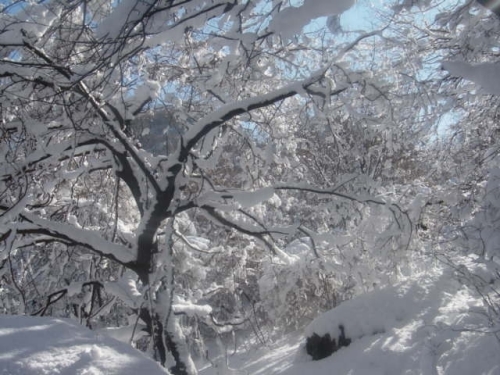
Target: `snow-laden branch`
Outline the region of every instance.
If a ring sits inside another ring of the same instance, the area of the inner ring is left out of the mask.
[[[305,0],[302,5],[298,7],[292,6],[283,9],[273,17],[269,25],[269,29],[279,34],[283,37],[290,37],[298,33],[312,20],[320,17],[324,17],[338,15],[342,13],[354,5],[355,1],[353,0]]]
[[[258,227],[242,222],[237,222],[225,217],[213,207],[207,206],[202,206],[201,208],[208,219],[213,221],[217,224],[233,229],[240,233],[250,236],[256,239],[266,246],[271,252],[285,263],[289,264],[293,261],[293,257],[292,257],[276,246],[272,237],[273,234],[284,235],[290,235],[290,232],[280,228],[279,230],[273,229],[268,229],[254,218],[250,215],[240,211],[242,213],[248,216],[258,224]],[[271,240],[266,239],[270,236]]]
[[[308,78],[304,80],[287,85],[281,88],[266,94],[241,100],[236,102],[227,104],[216,110],[204,117],[191,127],[183,138],[184,144],[179,156],[179,161],[185,162],[189,153],[200,140],[212,130],[232,119],[242,114],[258,109],[266,107],[300,93],[306,93],[309,87],[321,80],[330,66],[317,71]],[[345,90],[345,87],[334,91],[331,95],[337,95]]]
[[[387,206],[395,209],[406,217],[410,223],[411,221],[406,211],[403,210],[398,204],[380,199],[367,195],[355,195],[346,193],[342,193],[336,190],[336,187],[332,189],[325,189],[317,188],[305,183],[298,184],[296,183],[285,183],[281,184],[278,184],[273,187],[276,190],[296,190],[300,191],[309,192],[322,195],[329,195],[334,196],[356,202],[360,203],[373,204]]]
[[[273,187],[276,190],[296,190],[318,194],[323,195],[330,195],[356,202],[361,203],[371,203],[379,205],[387,205],[392,204],[381,199],[378,199],[368,195],[364,196],[338,192],[336,188],[330,189],[325,189],[317,188],[306,183],[281,183],[283,184],[278,184]]]
[[[413,231],[413,225],[410,217],[407,211],[403,210],[399,205],[393,202],[390,202],[367,195],[355,195],[346,193],[342,193],[336,190],[337,186],[331,189],[322,189],[311,186],[305,183],[300,184],[286,183],[278,184],[274,186],[274,190],[294,190],[313,193],[315,194],[336,196],[336,197],[364,204],[372,204],[386,206],[391,212],[398,226],[400,231],[407,230],[409,233],[406,247],[409,246]]]
[[[109,103],[98,100],[93,93],[82,80],[78,80],[74,74],[69,68],[61,67],[41,49],[36,47],[31,43],[24,41],[22,46],[30,51],[39,58],[46,64],[65,78],[68,82],[64,83],[64,87],[54,78],[43,77],[32,78],[28,76],[19,76],[18,73],[0,70],[0,75],[6,77],[17,76],[22,80],[49,87],[55,90],[62,89],[65,91],[71,91],[83,97],[90,105],[101,119],[108,127],[132,160],[137,164],[139,170],[134,170],[134,173],[140,172],[155,191],[160,192],[158,184],[146,163],[137,151],[135,147],[130,141],[127,136],[122,130],[125,126],[125,119],[114,106]],[[64,150],[64,146],[53,146],[58,148],[55,153]],[[129,164],[125,157],[121,157],[122,164]],[[104,105],[112,112],[113,117],[104,109]],[[138,176],[134,176],[136,181],[142,180]],[[131,166],[128,170],[132,171]],[[72,81],[76,81],[73,85]],[[107,145],[110,148],[109,142]]]
[[[263,236],[271,234],[268,230],[259,229],[254,227],[250,227],[241,223],[237,223],[231,220],[224,217],[221,213],[217,212],[215,208],[208,206],[202,206],[201,209],[207,214],[207,218],[214,221],[218,224],[226,227],[234,229],[239,232],[253,237],[260,241],[264,244],[275,254],[275,247]]]
[[[105,146],[108,149],[114,154],[118,151],[108,142],[100,138],[92,136],[88,137],[83,136],[77,143],[74,139],[68,139],[56,144],[38,149],[29,154],[23,161],[16,162],[15,164],[5,163],[0,165],[0,180],[7,180],[13,177],[17,177],[29,171],[37,166],[42,166],[47,169],[50,165],[58,165],[71,157],[81,156],[87,153],[101,151],[105,148],[97,149],[97,145]],[[89,170],[94,170],[107,168],[112,166],[107,162],[100,161],[99,163],[91,165]]]
[[[81,246],[107,258],[114,260],[121,264],[125,264],[130,263],[136,260],[136,249],[110,242],[101,237],[98,232],[85,229],[80,229],[70,225],[40,218],[35,215],[25,211],[20,216],[24,221],[6,225],[10,229],[16,229],[19,234],[39,234],[59,239],[77,245]]]
[[[330,195],[361,203],[371,203],[381,205],[385,205],[392,204],[368,195],[364,196],[358,195],[353,195],[346,193],[342,193],[338,191],[338,187],[327,189],[318,188],[306,183],[283,183],[253,191],[242,191],[230,190],[218,192],[216,191],[211,191],[201,195],[196,200],[197,206],[210,206],[224,208],[237,208],[233,204],[229,204],[227,200],[233,200],[243,207],[250,207],[263,202],[271,198],[276,190],[297,190],[309,192],[317,194]]]
[[[443,61],[442,64],[443,69],[448,70],[453,77],[460,77],[473,82],[483,88],[483,90],[492,95],[500,95],[500,64],[496,62],[491,63],[471,64],[461,61]]]

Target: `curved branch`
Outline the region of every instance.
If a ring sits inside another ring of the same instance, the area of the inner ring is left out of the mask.
[[[39,218],[30,213],[25,212],[19,215],[25,221],[12,224],[8,226],[15,228],[19,234],[39,234],[62,240],[63,242],[81,246],[98,254],[104,257],[115,261],[123,265],[129,265],[136,260],[136,252],[134,249],[110,242],[101,237],[98,232],[80,229],[70,225]]]
[[[258,109],[266,107],[305,91],[311,86],[322,79],[329,67],[327,67],[317,72],[307,79],[291,84],[267,94],[242,100],[237,102],[225,105],[206,116],[196,123],[189,131],[184,138],[184,144],[180,152],[178,160],[185,163],[190,152],[199,141],[212,130],[239,115]],[[333,92],[331,95],[337,95],[346,90],[346,88],[342,88]]]
[[[272,252],[272,253],[276,255],[276,250],[274,246],[268,241],[264,237],[264,235],[269,234],[271,233],[267,230],[261,231],[253,231],[245,228],[225,218],[216,211],[215,208],[206,205],[199,207],[202,209],[212,218],[219,223],[224,226],[234,229],[239,232],[253,237],[259,240],[265,244]]]
[[[387,206],[391,212],[398,225],[400,230],[403,230],[400,223],[400,220],[396,214],[396,211],[406,218],[406,220],[409,224],[410,231],[408,240],[406,246],[408,249],[413,232],[413,225],[411,220],[407,211],[403,210],[398,204],[386,201],[369,196],[365,196],[365,197],[342,193],[335,190],[339,187],[335,187],[332,189],[321,189],[310,186],[306,184],[279,184],[273,187],[276,190],[295,190],[325,195],[330,195],[349,200],[354,202]]]

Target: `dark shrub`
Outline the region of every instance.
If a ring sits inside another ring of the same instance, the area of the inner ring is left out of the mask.
[[[346,338],[345,333],[344,327],[343,325],[339,325],[339,329],[341,332],[341,333],[338,340],[338,348],[350,346],[351,340],[350,338]]]
[[[306,350],[308,354],[312,356],[313,360],[317,360],[325,358],[331,355],[337,349],[335,339],[331,339],[330,335],[328,333],[322,337],[314,333],[312,336],[307,338],[306,345]]]
[[[338,339],[338,345],[336,344],[336,340],[331,338],[330,334],[326,333],[323,337],[315,333],[311,336],[307,338],[306,343],[306,352],[311,356],[313,360],[319,360],[325,358],[329,356],[340,348],[347,346],[351,343],[351,339],[346,337],[344,327],[343,325],[339,325],[340,335]]]

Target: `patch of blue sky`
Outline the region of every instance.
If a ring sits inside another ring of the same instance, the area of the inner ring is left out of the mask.
[[[389,11],[397,3],[393,0],[359,0],[355,5],[345,12],[339,18],[339,23],[340,27],[334,38],[337,42],[347,42],[358,36],[360,32],[369,32],[379,29],[384,26],[387,21],[376,15]],[[436,17],[441,13],[446,12],[464,3],[464,0],[443,0],[423,13],[416,5],[404,11],[411,15],[411,18],[415,25],[421,27],[427,27],[433,24]],[[416,72],[415,79],[422,82],[423,81],[431,80],[443,74],[441,71],[441,62],[443,57],[437,52],[426,57],[420,69]],[[434,126],[439,137],[445,137],[451,125],[459,121],[463,114],[451,110],[442,114],[438,119]],[[312,21],[303,31],[313,34],[326,28],[329,21],[327,17],[322,17]],[[393,51],[388,51],[383,58],[390,58],[397,62],[401,57],[399,52]],[[350,61],[357,66],[356,61]],[[391,31],[386,31],[390,35]]]
[[[362,31],[369,32],[375,30],[382,25],[383,21],[379,18],[374,16],[374,12],[378,11],[388,6],[392,2],[385,0],[359,0],[350,8],[337,17],[339,19],[340,29],[344,32],[349,32]],[[329,17],[320,17],[313,20],[305,27],[304,31],[308,33],[320,31],[324,29],[328,26]]]
[[[13,14],[14,14],[23,9],[26,4],[26,1],[20,0],[15,1],[11,0],[0,0],[0,12],[4,13]]]
[[[443,114],[439,119],[436,125],[436,132],[439,138],[446,138],[453,134],[449,131],[451,130],[451,125],[458,123],[464,118],[465,114],[463,111],[455,110],[457,111],[450,111]]]
[[[389,2],[382,0],[358,0],[354,6],[342,14],[341,21],[342,29],[346,31],[354,31],[361,30],[369,32],[378,29],[382,24],[381,19],[375,16],[377,11],[385,7],[389,6]]]

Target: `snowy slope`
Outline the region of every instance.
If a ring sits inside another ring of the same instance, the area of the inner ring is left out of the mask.
[[[0,316],[0,375],[135,375],[139,374],[156,375],[167,374],[164,370],[155,363],[130,346],[107,337],[103,337],[69,320],[64,319],[18,316]]]
[[[433,276],[429,274],[357,297],[320,316],[303,331],[295,333],[265,347],[239,353],[229,357],[229,368],[223,360],[214,360],[220,369],[208,365],[200,366],[200,375],[333,375],[500,375],[500,344],[493,332],[500,332],[500,327],[488,327],[488,320],[480,299],[470,290],[458,283],[449,271]],[[167,373],[155,363],[128,345],[84,328],[69,320],[15,316],[0,316],[0,375],[134,375],[139,374],[156,375]],[[312,361],[304,349],[305,335],[314,332],[336,336],[339,323],[343,324],[347,336],[353,340],[350,346],[342,348],[331,356],[319,361]]]
[[[494,327],[487,333],[482,332],[488,324],[479,298],[466,288],[458,284],[450,274],[446,272],[440,276],[425,276],[404,282],[392,287],[368,293],[345,303],[316,319],[305,331],[323,333],[329,332],[338,337],[338,324],[344,324],[347,337],[352,337],[353,341],[349,347],[342,348],[331,356],[319,361],[312,361],[304,349],[304,333],[284,338],[279,342],[251,353],[241,354],[230,357],[228,374],[270,375],[274,374],[291,375],[313,374],[318,375],[477,375],[500,375],[500,343],[491,331],[498,331],[500,327]],[[200,375],[212,375],[219,374],[213,368],[207,367],[200,370]]]

